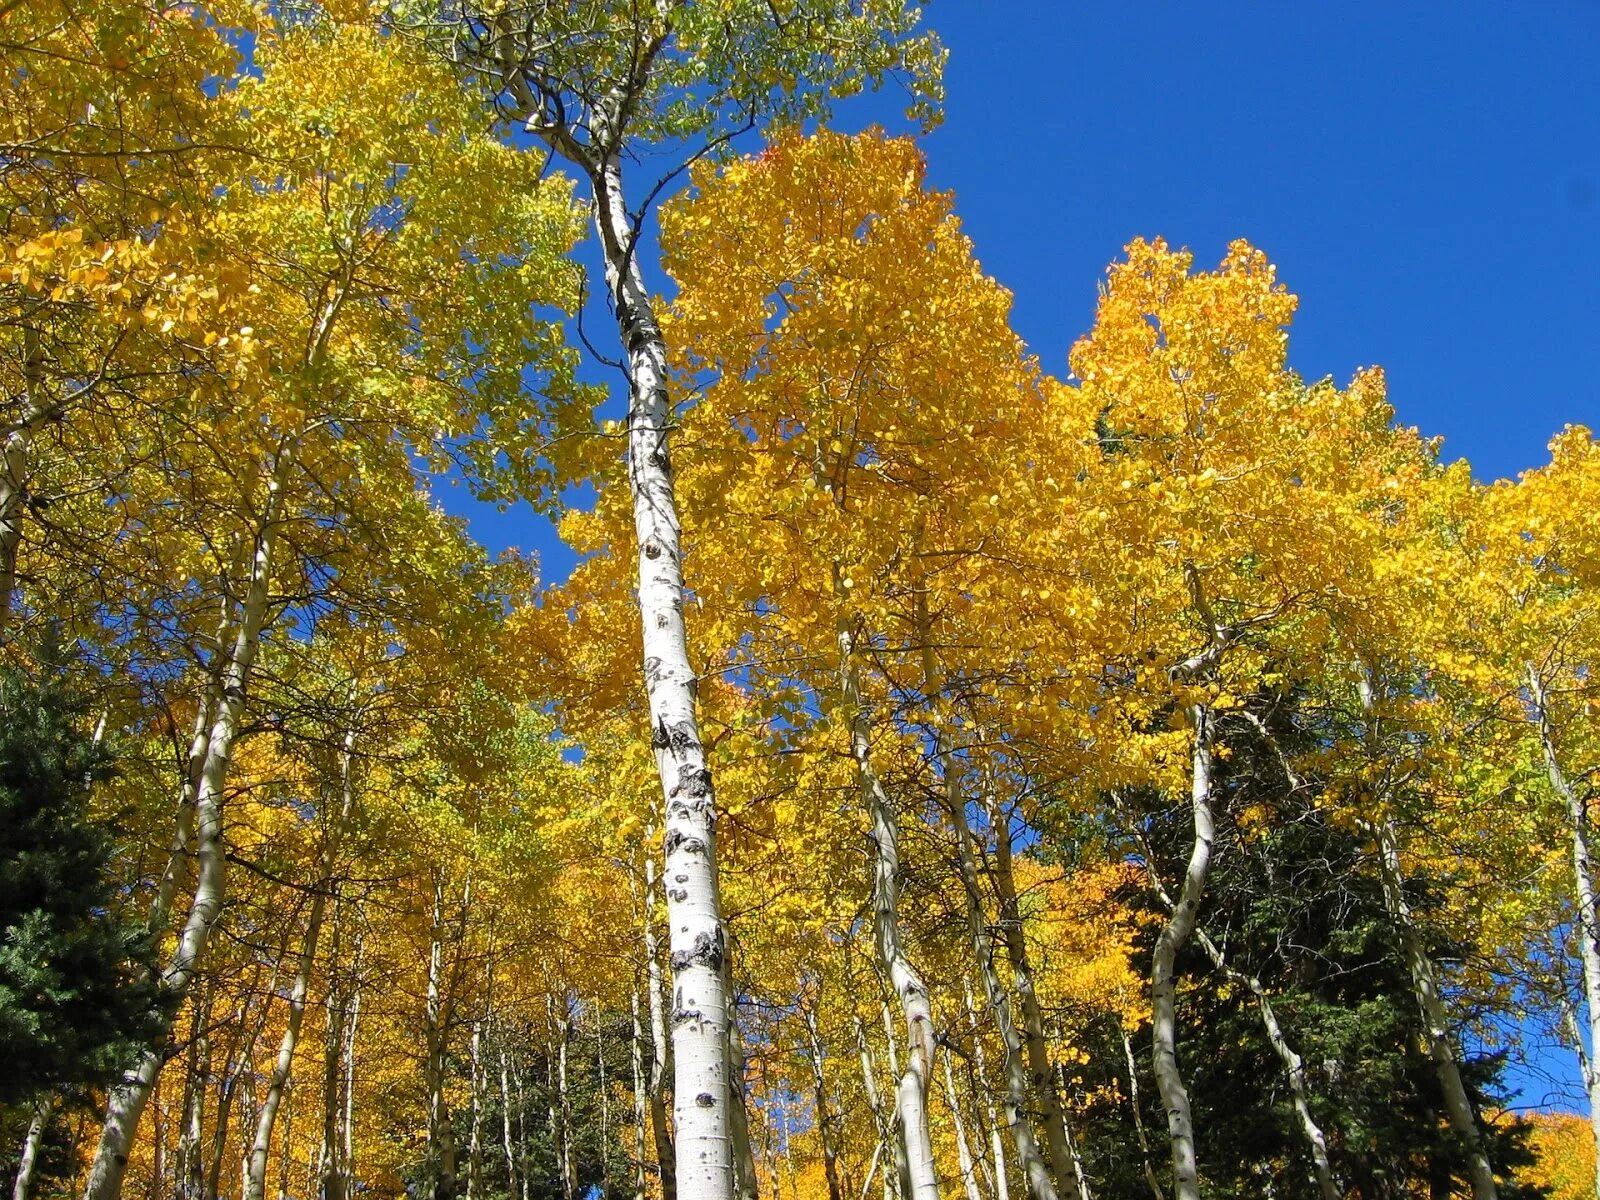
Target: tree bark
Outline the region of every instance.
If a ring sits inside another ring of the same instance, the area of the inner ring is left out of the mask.
[[[908,1036],[906,1064],[897,1081],[896,1100],[904,1167],[910,1187],[906,1200],[938,1200],[938,1181],[932,1143],[927,1103],[935,1050],[935,1038],[929,994],[906,951],[898,917],[899,873],[899,828],[896,813],[872,763],[870,718],[862,696],[853,629],[847,620],[841,620],[838,630],[841,698],[849,721],[850,746],[862,799],[872,824],[874,943],[878,964],[899,1001]],[[835,594],[842,589],[835,570]]]
[[[37,1170],[40,1148],[54,1107],[55,1097],[53,1093],[46,1093],[35,1105],[23,1143],[12,1191],[12,1200],[29,1200],[33,1183]]]
[[[44,355],[38,330],[30,325],[23,328],[24,339],[22,369],[25,387],[21,417],[11,428],[0,447],[0,647],[7,642],[17,585],[17,563],[19,555],[33,437],[48,408],[43,392]]]
[[[1193,727],[1192,805],[1194,838],[1183,884],[1170,916],[1161,929],[1154,948],[1151,975],[1152,1013],[1152,1045],[1157,1086],[1167,1117],[1175,1191],[1178,1200],[1200,1200],[1193,1120],[1189,1098],[1178,1064],[1176,1044],[1176,956],[1193,932],[1208,876],[1214,832],[1211,798],[1213,762],[1211,741],[1213,714],[1203,704],[1191,707]]]
[[[354,806],[353,751],[355,734],[353,729],[345,733],[340,758],[340,800],[324,835],[304,938],[288,1000],[288,1017],[255,1131],[243,1193],[243,1200],[264,1200],[266,1175],[271,1141],[277,1114],[287,1085],[303,1019],[324,916],[328,890],[331,885],[339,847]]]
[[[444,911],[444,880],[441,876],[435,879],[430,937],[424,1020],[425,1063],[424,1072],[429,1200],[454,1200],[456,1192],[456,1150],[446,1091],[446,1058],[448,1037],[444,972],[445,930]]]
[[[1428,953],[1404,892],[1397,834],[1392,820],[1385,818],[1367,826],[1377,843],[1382,890],[1390,918],[1394,921],[1423,1022],[1425,1038],[1445,1102],[1446,1114],[1451,1129],[1467,1148],[1469,1174],[1474,1200],[1498,1200],[1498,1192],[1471,1100],[1462,1077],[1436,967]]]
[[[1014,986],[1021,1011],[1029,1082],[1040,1103],[1052,1173],[1057,1191],[1064,1189],[1072,1173],[1072,1156],[1065,1126],[1064,1110],[1055,1082],[1022,919],[1013,866],[1013,844],[1008,816],[991,805],[989,811],[997,842],[993,876],[1000,903],[1000,927],[1012,968]]]
[[[829,1200],[846,1200],[839,1174],[836,1115],[830,1111],[830,1101],[823,1067],[823,1050],[815,1010],[810,1006],[802,1006],[802,1013],[806,1029],[814,1096],[815,1124],[819,1134]]]
[[[951,1112],[957,1147],[958,1164],[967,1200],[982,1200],[982,1195],[978,1185],[973,1157],[968,1140],[948,1052],[943,1061],[946,1099]]]
[[[1129,1101],[1141,1157],[1144,1176],[1155,1200],[1167,1200],[1154,1169],[1150,1154],[1150,1146],[1143,1117],[1138,1085],[1136,1064],[1132,1043],[1120,1014],[1116,1014],[1114,1018],[1123,1049],[1129,1082]]]
[[[239,728],[268,606],[275,547],[288,476],[294,458],[292,445],[285,445],[278,453],[256,537],[249,582],[235,638],[222,673],[223,683],[195,794],[197,882],[187,919],[161,979],[172,1011],[186,994],[224,902],[226,865],[222,809],[234,738]],[[111,1089],[107,1115],[85,1188],[84,1200],[114,1200],[119,1195],[132,1139],[164,1058],[164,1044],[144,1050],[131,1075]],[[170,1019],[161,1042],[170,1037]]]
[[[990,1011],[1001,1039],[1005,1094],[1005,1117],[1033,1200],[1057,1200],[1059,1179],[1053,1181],[1041,1155],[1031,1125],[1028,1102],[1029,1077],[1023,1061],[1023,1044],[1012,1014],[1011,1003],[994,965],[994,951],[983,911],[972,836],[966,813],[966,802],[952,761],[946,756],[945,768],[946,806],[955,827],[959,869],[965,893],[969,940]],[[1027,996],[1033,993],[1025,948],[1012,951],[1013,967],[1019,979],[1027,979]],[[1002,841],[1006,878],[1010,879],[1008,835]],[[1006,889],[1002,888],[1001,926],[1007,925]]]
[[[974,1049],[974,1058],[972,1087],[975,1095],[981,1091],[984,1115],[993,1163],[992,1191],[996,1200],[1009,1200],[1009,1182],[1000,1126],[994,1106],[992,1092],[988,1085],[987,1063],[974,1005],[970,981],[963,981],[963,993]]]
[[[734,1168],[734,1186],[736,1200],[758,1200],[759,1180],[749,1134],[749,1127],[744,1090],[745,1062],[742,1034],[739,1028],[736,1013],[730,1012],[728,1040],[728,1076],[730,1087],[730,1097],[728,1109]],[[727,993],[733,994],[730,986]]]
[[[647,1096],[662,1200],[677,1200],[676,1173],[676,1154],[667,1105],[666,1080],[672,1072],[671,1047],[663,1001],[663,979],[656,926],[657,892],[656,863],[647,855],[644,862],[644,902],[643,935],[651,1052],[647,1073]]]
[[[1600,908],[1597,903],[1593,853],[1590,841],[1589,797],[1574,786],[1562,764],[1544,682],[1534,664],[1527,664],[1527,677],[1534,718],[1550,785],[1566,809],[1571,847],[1575,905],[1578,915],[1578,942],[1588,1028],[1588,1052],[1574,1028],[1583,1080],[1589,1101],[1591,1130],[1597,1146],[1596,1193],[1600,1197],[1600,1070],[1595,1061],[1595,1054],[1600,1051]]]
[[[666,806],[663,848],[674,994],[671,1022],[675,1072],[674,1107],[678,1186],[689,1200],[731,1200],[734,1183],[730,1151],[726,1044],[728,1016],[723,970],[727,939],[717,879],[715,788],[698,727],[696,674],[690,663],[684,622],[681,529],[668,452],[670,418],[665,345],[638,262],[633,219],[626,204],[620,146],[623,96],[601,106],[610,113],[600,141],[610,148],[582,164],[589,175],[606,279],[629,376],[628,463],[636,539],[643,662],[652,743]]]

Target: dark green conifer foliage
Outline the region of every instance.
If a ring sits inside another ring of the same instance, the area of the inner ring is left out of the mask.
[[[133,1046],[151,1036],[156,996],[146,931],[119,918],[117,885],[110,871],[114,831],[94,819],[90,805],[91,786],[112,774],[112,754],[88,732],[86,706],[66,689],[56,668],[41,682],[8,668],[0,673],[0,1065],[0,1106],[23,1105],[48,1091],[68,1091],[108,1083]]]

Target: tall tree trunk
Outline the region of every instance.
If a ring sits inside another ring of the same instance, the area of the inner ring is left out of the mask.
[[[830,1111],[830,1101],[824,1071],[822,1043],[814,1008],[803,1004],[802,1011],[806,1032],[813,1086],[814,1122],[819,1134],[829,1200],[846,1200],[839,1175],[836,1115]]]
[[[1072,1174],[1072,1158],[1065,1126],[1064,1110],[1057,1090],[1035,986],[1015,880],[1013,861],[1013,843],[1009,816],[992,803],[987,806],[996,841],[993,877],[999,901],[999,925],[1012,969],[1013,983],[1021,1012],[1029,1085],[1039,1100],[1056,1191],[1063,1190]],[[1030,1173],[1030,1190],[1040,1195]],[[1008,1061],[1006,1065],[1008,1079],[1013,1066]],[[1021,1121],[1028,1121],[1024,1110]]]
[[[353,750],[355,735],[353,728],[344,735],[340,758],[340,793],[337,809],[332,812],[324,834],[304,938],[288,1000],[288,1016],[249,1154],[242,1200],[264,1200],[266,1174],[274,1124],[287,1085],[303,1020],[328,894],[333,879],[338,850],[354,808]]]
[[[663,1001],[663,982],[656,926],[657,892],[656,863],[647,855],[644,862],[644,897],[643,942],[652,1051],[647,1072],[647,1094],[662,1200],[677,1200],[675,1147],[667,1107],[666,1082],[671,1070],[671,1049]]]
[[[444,972],[444,959],[446,931],[444,917],[444,880],[441,874],[434,882],[424,1020],[425,1062],[424,1072],[429,1200],[454,1200],[456,1193],[456,1154],[451,1116],[446,1093],[446,1059],[448,1036]]]
[[[745,1054],[735,1006],[731,1006],[728,1028],[728,1077],[731,1089],[728,1110],[734,1169],[734,1187],[736,1200],[758,1200],[759,1180],[749,1134],[749,1125],[745,1094]],[[730,985],[728,994],[732,999],[733,991]]]
[[[726,1044],[728,1016],[723,970],[727,944],[717,877],[714,789],[697,719],[696,674],[689,660],[683,612],[681,529],[668,455],[669,408],[664,340],[635,253],[635,230],[625,201],[621,153],[614,150],[591,170],[595,219],[629,379],[628,461],[636,537],[643,662],[652,742],[666,805],[664,840],[665,874],[674,992],[672,1024],[677,1185],[687,1200],[730,1200],[733,1193]]]
[[[22,1146],[17,1171],[12,1190],[12,1200],[30,1200],[32,1186],[37,1170],[40,1149],[55,1103],[55,1093],[48,1093],[36,1102]]]
[[[197,881],[188,916],[161,980],[172,1012],[186,994],[224,902],[226,861],[222,808],[234,739],[241,721],[269,601],[269,588],[284,492],[293,460],[293,446],[285,445],[278,453],[256,537],[250,577],[235,637],[222,672],[223,684],[195,794]],[[159,1044],[145,1048],[131,1074],[111,1089],[106,1119],[85,1188],[84,1200],[114,1200],[119,1195],[132,1138],[165,1056],[165,1043],[170,1036],[170,1020]]]
[[[204,1192],[204,1169],[202,1152],[205,1099],[209,1084],[210,1068],[210,1022],[216,982],[208,979],[191,1014],[190,1041],[185,1060],[184,1106],[177,1158],[177,1194],[180,1200],[202,1200]]]
[[[1155,1200],[1167,1200],[1153,1166],[1149,1141],[1143,1118],[1142,1104],[1140,1099],[1136,1063],[1132,1042],[1120,1014],[1114,1014],[1113,1018],[1121,1043],[1128,1074],[1129,1088],[1128,1097],[1141,1158],[1144,1176]]]
[[[946,1100],[951,1113],[957,1148],[958,1166],[967,1200],[982,1200],[982,1194],[978,1186],[976,1172],[964,1121],[948,1052],[943,1061]]]
[[[484,1075],[485,1069],[482,1058],[482,1021],[474,1021],[472,1028],[470,1047],[470,1062],[471,1090],[470,1094],[471,1118],[468,1158],[467,1200],[481,1200],[482,1188],[482,1131],[484,1100]]]
[[[557,1088],[555,1109],[558,1116],[561,1182],[565,1200],[575,1200],[578,1186],[578,1177],[571,1100],[568,1083],[568,1052],[571,1039],[572,1021],[571,1008],[567,998],[563,997],[555,1025],[558,1040],[557,1049]]]
[[[953,762],[946,755],[945,772],[946,806],[955,827],[959,868],[965,894],[969,940],[991,1014],[1001,1038],[1005,1092],[1005,1116],[1033,1200],[1057,1200],[1057,1185],[1044,1163],[1031,1126],[1028,1101],[1029,1078],[1023,1062],[1023,1042],[1014,1022],[1010,1000],[995,969],[994,954],[982,905],[971,830],[967,820],[966,803]],[[1013,954],[1013,967],[1019,977],[1029,978],[1027,994],[1033,995],[1026,957]],[[1005,847],[1006,876],[1009,880],[1009,836],[1000,843]],[[1006,921],[1007,911],[1002,890],[1002,925]]]
[[[1575,787],[1562,766],[1544,682],[1534,664],[1528,663],[1527,670],[1530,697],[1549,783],[1566,808],[1571,846],[1575,905],[1578,915],[1578,941],[1588,1028],[1588,1051],[1574,1029],[1583,1080],[1589,1101],[1591,1130],[1596,1143],[1596,1194],[1600,1197],[1600,1064],[1595,1063],[1595,1055],[1600,1052],[1600,909],[1597,904],[1593,854],[1590,842],[1589,796]]]
[[[646,1095],[644,1041],[645,1035],[638,989],[638,978],[636,973],[630,988],[630,1005],[631,1027],[630,1049],[633,1085],[635,1134],[634,1139],[634,1200],[647,1200],[647,1136],[649,1103]]]
[[[507,1174],[507,1194],[510,1200],[515,1200],[518,1195],[518,1183],[519,1171],[513,1142],[512,1123],[511,1090],[509,1084],[509,1068],[504,1025],[500,1025],[499,1047],[501,1112],[502,1118],[502,1144]]]
[[[17,563],[19,555],[33,436],[48,409],[43,386],[44,356],[39,331],[29,324],[23,328],[23,352],[22,371],[25,387],[21,417],[7,432],[0,448],[0,646],[7,642],[17,586]]]
[[[1377,820],[1361,822],[1376,844],[1382,892],[1389,917],[1394,923],[1424,1026],[1425,1040],[1445,1102],[1447,1122],[1467,1150],[1470,1181],[1474,1200],[1498,1200],[1498,1192],[1474,1109],[1462,1078],[1438,974],[1404,892],[1404,883],[1397,832],[1392,817],[1386,813]],[[1375,758],[1381,747],[1376,692],[1369,672],[1364,664],[1358,666],[1358,688],[1366,726],[1365,734],[1370,756]],[[1388,795],[1373,797],[1386,808]]]
[[[987,1061],[972,994],[970,980],[963,980],[963,997],[974,1048],[974,1061],[971,1065],[971,1088],[976,1098],[981,1093],[982,1108],[993,1164],[991,1187],[995,1200],[1009,1200],[1009,1183],[1002,1136],[994,1105],[992,1092],[988,1085]]]
[[[910,1187],[906,1200],[938,1200],[938,1182],[928,1115],[928,1095],[935,1052],[935,1038],[929,994],[906,951],[898,917],[899,877],[899,828],[896,813],[872,763],[870,717],[862,696],[854,632],[848,620],[841,620],[838,630],[841,698],[849,721],[850,746],[862,799],[872,824],[874,944],[878,964],[899,1001],[909,1038],[904,1072],[899,1074],[895,1095],[904,1165]],[[842,594],[842,585],[835,566],[835,593]]]
[[[874,1168],[878,1167],[883,1153],[887,1151],[892,1161],[883,1169],[883,1200],[894,1200],[899,1194],[898,1188],[901,1173],[898,1167],[899,1151],[895,1145],[894,1118],[885,1105],[878,1090],[875,1066],[864,1023],[857,1016],[855,1027],[865,1095],[878,1132],[878,1145],[863,1183],[862,1200],[870,1186]]]
[[[1345,1191],[1335,1177],[1328,1154],[1326,1138],[1310,1110],[1309,1093],[1302,1059],[1290,1044],[1279,1023],[1265,987],[1259,979],[1228,965],[1220,948],[1202,927],[1195,932],[1198,941],[1217,969],[1233,981],[1246,987],[1256,999],[1264,1030],[1270,1043],[1283,1065],[1290,1088],[1298,1123],[1307,1142],[1312,1162],[1313,1179],[1324,1200],[1341,1200]]]
[[[1419,1009],[1423,1019],[1425,1040],[1443,1094],[1448,1124],[1467,1149],[1469,1174],[1474,1200],[1498,1200],[1498,1190],[1486,1152],[1479,1124],[1462,1076],[1438,975],[1404,893],[1397,834],[1391,819],[1366,824],[1377,844],[1382,890],[1390,918],[1395,924]]]
[[[1185,876],[1177,901],[1156,939],[1151,970],[1152,1020],[1152,1048],[1157,1086],[1167,1117],[1175,1191],[1178,1200],[1200,1200],[1192,1113],[1188,1093],[1178,1066],[1176,1042],[1176,956],[1193,932],[1208,876],[1214,832],[1211,798],[1213,764],[1212,733],[1213,714],[1204,704],[1191,707],[1193,728],[1192,803],[1194,838]]]

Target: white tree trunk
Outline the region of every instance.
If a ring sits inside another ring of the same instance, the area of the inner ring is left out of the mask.
[[[963,980],[963,995],[973,1042],[976,1063],[974,1091],[982,1093],[983,1113],[990,1143],[990,1151],[993,1162],[992,1192],[996,1200],[1009,1200],[1009,1184],[1002,1136],[988,1080],[986,1056],[978,1024],[970,981]]]
[[[1390,916],[1396,926],[1424,1026],[1425,1037],[1445,1101],[1446,1113],[1451,1129],[1467,1148],[1469,1173],[1474,1200],[1498,1200],[1498,1192],[1473,1106],[1461,1075],[1447,1011],[1436,968],[1427,951],[1404,892],[1397,833],[1391,819],[1367,824],[1377,843],[1382,890]]]
[[[55,1098],[53,1094],[47,1094],[36,1103],[23,1143],[12,1193],[12,1200],[29,1200],[38,1162],[40,1148],[54,1105]]]
[[[22,416],[8,431],[0,448],[0,646],[7,640],[16,590],[17,572],[32,441],[37,427],[47,410],[43,389],[43,353],[38,329],[25,325],[22,370],[25,386]]]
[[[1014,1020],[1010,999],[994,965],[994,953],[982,904],[971,831],[966,814],[966,805],[952,759],[945,754],[945,782],[947,806],[955,827],[959,869],[965,891],[969,941],[991,1015],[1001,1038],[1003,1071],[1005,1082],[1005,1115],[1030,1194],[1036,1200],[1057,1200],[1057,1189],[1035,1139],[1028,1111],[1029,1076],[1024,1064],[1022,1039]]]
[[[1214,831],[1211,807],[1212,753],[1212,713],[1203,705],[1194,705],[1191,710],[1193,733],[1192,802],[1194,838],[1184,881],[1172,913],[1158,935],[1152,960],[1152,1042],[1156,1080],[1167,1119],[1177,1200],[1200,1200],[1192,1112],[1187,1091],[1178,1064],[1176,1048],[1176,956],[1194,929],[1209,870]]]
[[[854,634],[848,622],[841,622],[838,630],[842,702],[849,721],[850,744],[863,801],[872,823],[875,949],[878,963],[899,1001],[908,1036],[906,1064],[897,1081],[896,1100],[904,1169],[910,1186],[906,1200],[938,1200],[939,1192],[927,1104],[935,1051],[935,1038],[929,994],[906,952],[898,918],[899,872],[899,829],[897,816],[871,761],[870,718],[863,701],[856,658]]]
[[[1588,1050],[1574,1028],[1584,1083],[1589,1101],[1592,1132],[1600,1152],[1600,1069],[1595,1062],[1595,1054],[1600,1051],[1600,910],[1597,905],[1588,798],[1573,785],[1561,763],[1556,736],[1543,680],[1531,662],[1527,668],[1530,698],[1550,786],[1564,804],[1567,813],[1573,871],[1575,908],[1578,914],[1578,943],[1588,1027]],[[1600,1153],[1596,1155],[1596,1194],[1600,1197]]]
[[[263,1200],[271,1140],[277,1115],[287,1085],[302,1023],[326,906],[327,893],[333,879],[338,850],[354,807],[353,750],[355,735],[353,728],[344,736],[340,759],[340,800],[324,835],[304,939],[288,1001],[288,1016],[249,1154],[242,1200]]]
[[[666,804],[664,837],[665,879],[674,989],[672,1023],[677,1189],[684,1200],[732,1200],[734,1183],[729,1132],[729,1082],[726,1074],[728,1017],[723,968],[727,944],[717,880],[714,790],[698,726],[696,676],[690,663],[684,621],[680,525],[668,454],[669,408],[665,346],[635,254],[633,224],[625,202],[620,154],[613,153],[591,174],[596,223],[631,387],[628,421],[629,473],[634,509],[644,678],[648,700],[651,738]]]
[[[990,815],[996,838],[996,850],[994,878],[1000,898],[1000,926],[1012,968],[1013,980],[1023,1019],[1023,1050],[1027,1058],[1027,1082],[1039,1099],[1056,1191],[1064,1189],[1073,1171],[1073,1157],[1066,1131],[1064,1109],[1058,1093],[1044,1033],[1042,1013],[1037,998],[1014,877],[1011,833],[1008,816],[991,804]],[[1037,1195],[1037,1185],[1030,1180],[1030,1188]]]
[[[966,1200],[983,1200],[978,1184],[974,1163],[967,1136],[948,1052],[943,1060],[946,1100],[951,1112],[957,1146],[958,1167],[963,1181]]]
[[[277,456],[256,538],[249,582],[235,637],[222,672],[223,684],[195,794],[197,881],[188,916],[161,980],[174,1008],[187,992],[224,901],[226,865],[222,810],[234,738],[239,727],[268,606],[275,545],[293,449],[286,445]],[[131,1143],[145,1105],[165,1057],[162,1046],[147,1047],[130,1076],[111,1089],[106,1119],[85,1188],[85,1200],[114,1200],[119,1195]]]
[[[829,1200],[846,1200],[838,1168],[837,1130],[835,1126],[835,1116],[830,1110],[830,1100],[824,1071],[823,1048],[814,1007],[803,1004],[802,1013],[806,1031],[814,1098],[814,1124],[819,1134],[825,1177],[828,1188]]]

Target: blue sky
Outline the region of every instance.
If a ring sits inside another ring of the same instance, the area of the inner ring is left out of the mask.
[[[1302,304],[1291,335],[1291,361],[1306,376],[1347,380],[1356,366],[1383,365],[1401,421],[1444,436],[1446,457],[1467,457],[1485,480],[1541,464],[1549,437],[1569,421],[1600,426],[1600,5],[1591,0],[1521,4],[1066,4],[935,0],[925,13],[950,50],[945,124],[925,141],[931,186],[950,190],[986,270],[1015,292],[1014,324],[1050,372],[1064,373],[1067,348],[1089,326],[1103,270],[1133,236],[1159,236],[1194,249],[1199,266],[1215,265],[1229,240],[1242,236],[1267,251]],[[572,558],[536,516],[472,506],[458,488],[442,496],[489,546],[539,551],[547,578],[564,578]],[[893,96],[845,105],[837,125],[898,124]],[[1569,1085],[1575,1080],[1569,1056],[1557,1052],[1540,1065]],[[1532,1104],[1544,1096],[1546,1083],[1517,1071]]]
[[[1015,325],[1049,371],[1064,373],[1067,348],[1091,323],[1098,281],[1131,237],[1159,235],[1195,250],[1198,266],[1215,266],[1230,239],[1243,236],[1266,250],[1302,303],[1291,337],[1291,360],[1305,376],[1347,380],[1355,366],[1382,364],[1401,420],[1445,437],[1445,455],[1470,458],[1480,478],[1509,475],[1543,462],[1547,439],[1566,422],[1600,424],[1600,6],[1589,0],[1527,4],[1097,4],[934,2],[925,13],[950,50],[945,124],[925,140],[932,186],[950,190],[986,270],[1015,292]],[[492,546],[540,550],[549,577],[564,577],[571,560],[544,524],[524,514],[480,510],[446,487],[445,503],[471,517],[475,534]],[[837,125],[896,124],[898,102],[888,95],[846,103]]]

